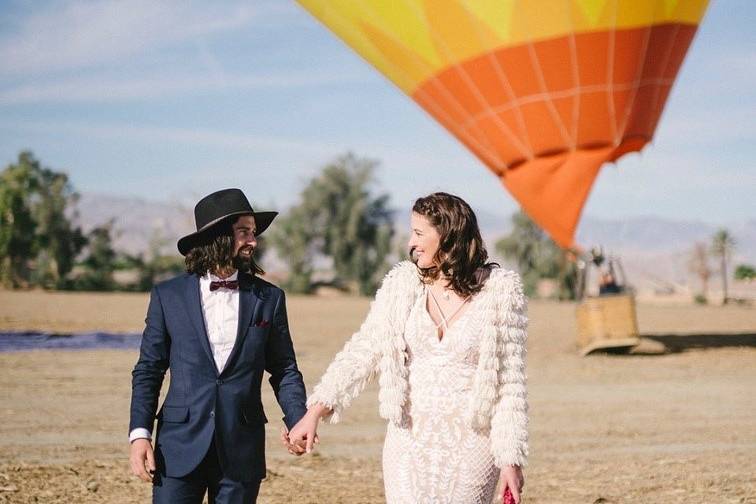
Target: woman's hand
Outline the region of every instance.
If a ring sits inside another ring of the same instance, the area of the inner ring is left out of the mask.
[[[289,453],[293,455],[300,456],[305,452],[305,448],[303,444],[302,446],[295,444],[291,443],[289,436],[289,431],[285,426],[281,426],[281,431],[280,438],[282,443]]]
[[[329,410],[324,406],[320,404],[315,404],[309,408],[307,412],[291,430],[288,434],[288,439],[289,449],[292,445],[300,448],[304,447],[306,454],[311,452],[314,444],[319,444],[319,439],[317,433],[317,429],[318,423],[321,417],[328,413]]]
[[[503,494],[507,487],[509,488],[514,499],[515,504],[520,504],[521,500],[521,494],[524,483],[524,478],[520,466],[514,465],[508,465],[501,469],[500,475],[501,481],[501,490]]]

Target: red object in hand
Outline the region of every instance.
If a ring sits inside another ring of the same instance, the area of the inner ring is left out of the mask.
[[[503,497],[503,504],[516,504],[515,500],[509,487],[507,486],[504,492]]]

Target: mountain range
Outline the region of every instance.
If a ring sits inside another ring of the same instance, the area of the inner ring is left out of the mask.
[[[746,218],[740,222],[718,225],[697,221],[672,220],[650,215],[615,220],[584,216],[578,230],[576,241],[586,249],[601,245],[606,253],[620,257],[630,282],[644,290],[673,285],[684,286],[691,284],[691,275],[688,270],[688,258],[695,242],[709,242],[712,236],[719,228],[726,227],[737,241],[732,264],[756,263],[756,218]],[[164,253],[175,253],[175,240],[195,229],[192,209],[181,202],[163,202],[138,198],[86,193],[81,195],[78,205],[78,222],[85,231],[108,222],[113,222],[115,248],[131,254],[146,253],[153,243],[159,243]],[[483,236],[496,260],[493,243],[511,230],[510,216],[500,216],[480,210],[477,215]],[[402,217],[396,223],[396,229],[402,232],[405,226],[404,214],[396,213]]]

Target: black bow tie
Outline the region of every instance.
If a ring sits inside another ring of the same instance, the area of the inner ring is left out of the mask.
[[[219,289],[224,288],[232,290],[238,290],[238,281],[234,280],[230,281],[221,280],[223,281],[211,281],[210,286],[210,291],[214,291]]]

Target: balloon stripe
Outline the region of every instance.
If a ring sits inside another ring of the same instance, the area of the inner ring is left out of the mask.
[[[578,56],[576,34],[576,23],[574,15],[574,9],[570,8],[568,17],[570,25],[570,30],[567,39],[567,45],[570,51],[571,73],[573,84],[573,88],[578,89],[582,86],[580,78],[580,61]],[[570,146],[571,149],[575,149],[577,145],[577,140],[580,121],[580,116],[581,98],[580,93],[575,93],[572,98],[572,120],[571,137],[574,141]]]
[[[642,72],[639,66],[645,66],[643,59],[635,62],[636,70],[623,74],[630,78],[625,81],[609,80],[606,72],[601,70],[606,61],[596,61],[595,54],[600,53],[606,54],[609,38],[606,34],[575,35],[578,66],[584,69],[580,86],[567,88],[568,79],[551,79],[547,81],[548,89],[542,90],[532,70],[528,73],[527,49],[523,47],[506,48],[495,52],[494,56],[508,74],[520,70],[513,83],[515,98],[502,103],[503,94],[494,86],[482,84],[478,88],[485,93],[489,93],[488,108],[478,102],[466,102],[468,120],[460,126],[467,131],[473,129],[475,124],[494,115],[499,115],[512,109],[520,108],[531,136],[538,136],[536,154],[572,147],[600,144],[609,145],[619,145],[610,128],[611,120],[606,94],[610,88],[614,95],[625,96],[615,103],[625,103],[625,108],[630,108],[629,95],[635,93],[640,89],[657,86],[667,87],[673,82],[673,78],[666,77],[667,71],[658,65],[647,67],[654,72]],[[543,110],[543,102],[547,100],[554,102],[563,101],[567,103],[577,96],[583,103],[580,112],[591,120],[581,121],[579,140],[573,145],[564,142],[560,135],[555,137],[553,128],[538,120],[536,126],[530,126],[534,109]],[[672,34],[676,31],[686,35],[675,38],[677,42],[672,49],[662,48],[670,53],[669,61],[680,61],[691,41],[696,28],[692,26],[656,26],[654,31]],[[485,67],[479,61],[491,58],[491,53],[465,63],[462,67],[466,74],[481,82],[495,82],[499,79],[488,65],[489,74],[485,73]],[[617,46],[630,47],[643,46],[646,38],[651,39],[643,29],[621,31],[615,34]],[[428,90],[439,81],[446,83],[444,87],[456,92],[458,84],[457,77],[458,69],[444,71],[430,79],[418,89]],[[556,44],[568,45],[569,37],[559,41],[544,41],[533,45],[538,53]],[[664,36],[654,36],[653,40],[666,43]],[[648,51],[656,53],[659,48],[653,47]],[[620,139],[626,130],[620,128]],[[495,149],[501,151],[501,145]]]
[[[659,3],[652,3],[652,22],[643,29],[644,35],[642,46],[640,53],[639,65],[635,69],[635,73],[634,83],[640,83],[647,60],[648,51],[650,44],[653,25],[653,20],[655,17]],[[635,85],[631,90],[627,105],[624,111],[622,122],[620,124],[619,131],[624,133],[631,116],[633,113],[635,103],[638,93],[639,86]]]
[[[443,81],[454,97],[467,97],[464,103],[468,112],[479,107],[485,108],[489,107],[486,97],[479,87],[477,82],[472,80],[467,73],[461,67],[459,63],[454,63],[447,69],[454,73],[454,77]],[[513,132],[502,122],[497,117],[494,121],[495,128],[500,131],[490,133],[485,129],[477,129],[483,134],[477,139],[489,146],[491,151],[495,153],[497,158],[496,168],[500,170],[508,167],[506,162],[500,155],[496,146],[501,143],[498,139],[503,135],[524,156],[532,156]],[[404,0],[409,7],[409,11],[419,18],[434,19],[428,17],[433,15],[437,12],[431,5],[425,4],[427,8],[423,11],[415,0]],[[454,52],[441,37],[435,35],[434,40],[436,46],[445,57],[454,57]],[[461,6],[464,13],[468,12]]]
[[[613,140],[615,147],[621,143],[621,138],[619,134],[619,128],[617,122],[617,117],[614,98],[614,82],[613,75],[615,64],[616,30],[609,30],[609,42],[607,50],[607,54],[608,60],[606,70],[606,75],[607,89],[605,97],[608,114],[610,118],[610,131],[609,133]],[[612,22],[616,27],[617,15],[617,3],[612,1]]]
[[[668,85],[664,87],[660,86],[656,87],[651,105],[652,115],[653,119],[649,122],[649,128],[652,132],[655,130],[661,115],[666,99],[668,93],[675,79],[671,79]],[[675,48],[678,44],[678,38],[682,32],[677,25],[674,34],[670,39],[663,57],[661,75],[665,76],[669,75],[669,68],[674,63],[672,57]],[[673,76],[677,73],[678,68],[675,68]],[[681,64],[682,60],[676,61]]]
[[[543,102],[548,115],[552,122],[552,128],[558,132],[562,139],[563,143],[570,145],[575,142],[570,136],[552,99],[551,95],[548,91],[543,73],[542,66],[536,52],[534,43],[531,42],[527,44],[528,52],[534,71],[534,73],[538,87],[545,98]]]

